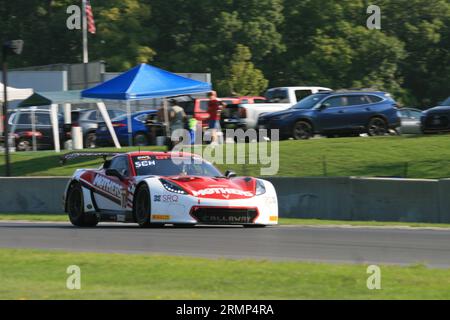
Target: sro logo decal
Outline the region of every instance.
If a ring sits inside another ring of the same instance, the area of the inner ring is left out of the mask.
[[[154,201],[157,202],[174,203],[179,201],[179,197],[176,195],[155,195],[154,197]]]

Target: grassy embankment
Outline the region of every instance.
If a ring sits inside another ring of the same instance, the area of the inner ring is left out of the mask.
[[[385,176],[417,178],[437,178],[450,177],[450,136],[442,135],[438,136],[362,138],[316,139],[305,141],[284,141],[280,143],[278,176]],[[59,162],[59,156],[50,151],[34,152],[12,154],[12,164],[13,174],[19,176],[70,176],[76,168],[97,167],[102,160],[85,159],[72,161],[65,166],[61,166]],[[225,164],[219,164],[218,167],[222,170],[231,169],[241,175],[250,175],[259,176],[261,165]],[[3,172],[4,160],[0,155],[0,172]],[[144,150],[158,150],[158,147],[148,147]],[[135,148],[125,148],[121,151],[138,150]],[[114,149],[97,149],[101,151],[114,151]]]
[[[381,290],[367,290],[367,265],[350,265],[246,260],[214,259],[162,256],[85,253],[69,253],[50,251],[0,249],[0,299],[192,299],[450,299],[450,270],[430,269],[420,265],[407,267],[393,266],[381,266]],[[68,290],[65,285],[68,277],[66,270],[71,264],[81,267],[81,290]]]

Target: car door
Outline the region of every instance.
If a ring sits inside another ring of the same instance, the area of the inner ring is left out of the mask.
[[[107,168],[97,173],[94,179],[93,184],[95,188],[94,197],[96,203],[100,210],[109,211],[125,211],[127,207],[128,197],[128,186],[130,179],[131,169],[129,165],[128,156],[124,155],[113,158]],[[113,176],[106,176],[106,169],[115,169],[122,175],[123,179]]]
[[[36,131],[38,131],[42,133],[42,137],[41,144],[42,144],[47,148],[51,148],[53,145],[53,129],[51,121],[50,113],[48,112],[36,112],[35,117]],[[60,132],[61,134],[62,129],[63,128],[59,127]]]
[[[340,129],[345,126],[345,109],[347,105],[347,101],[344,95],[340,95],[338,96],[333,96],[324,100],[321,107],[317,113],[317,122],[319,126],[321,131],[336,131]]]
[[[344,111],[344,117],[343,121],[344,127],[343,129],[355,129],[362,128],[366,127],[371,117],[376,114],[376,110],[375,110],[371,100],[364,94],[355,94],[347,96],[347,105]]]

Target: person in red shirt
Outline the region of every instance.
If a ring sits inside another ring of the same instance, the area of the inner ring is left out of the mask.
[[[213,143],[217,143],[217,130],[219,129],[220,125],[221,113],[222,109],[226,106],[226,104],[217,99],[217,92],[213,91],[207,94],[210,100],[208,104],[209,124],[209,130],[210,128],[212,134],[212,138],[211,142]]]

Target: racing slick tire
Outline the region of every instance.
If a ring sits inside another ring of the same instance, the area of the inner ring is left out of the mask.
[[[84,209],[83,194],[81,186],[78,182],[71,185],[71,186],[68,192],[67,201],[67,210],[69,217],[70,221],[74,226],[81,227],[95,227],[99,222],[96,215],[90,214],[85,214]]]
[[[151,222],[151,205],[149,188],[146,184],[142,184],[137,190],[134,198],[133,209],[133,215],[136,222],[142,228],[154,228],[163,227],[165,224],[157,224]]]

